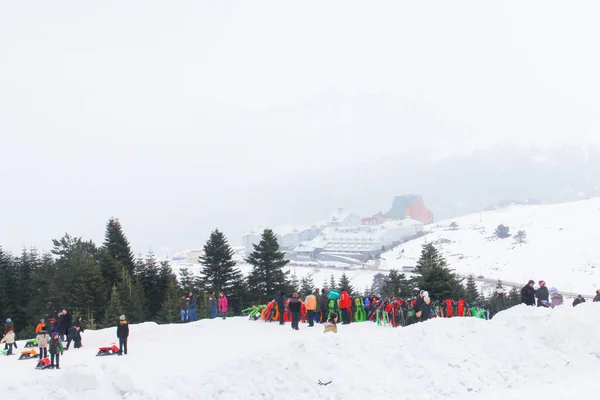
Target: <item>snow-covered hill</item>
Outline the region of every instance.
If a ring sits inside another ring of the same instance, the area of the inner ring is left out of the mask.
[[[559,290],[592,294],[600,287],[600,199],[596,198],[577,202],[548,205],[516,206],[470,215],[429,226],[430,233],[419,239],[406,243],[383,255],[382,268],[388,269],[414,265],[419,257],[422,245],[427,242],[433,242],[447,258],[449,265],[461,274],[481,275],[486,278],[525,283],[530,279],[546,281],[549,286],[556,286]],[[493,234],[499,223],[508,226],[513,236],[519,230],[525,230],[527,234],[526,242],[518,244],[514,238],[498,239]],[[455,231],[449,227],[453,221],[459,226]]]
[[[309,328],[302,323],[298,332],[275,324],[241,318],[206,320],[184,325],[158,325],[151,323],[130,326],[129,354],[125,356],[96,357],[97,348],[115,341],[115,328],[83,334],[83,349],[66,351],[61,360],[61,370],[34,370],[35,361],[0,356],[0,397],[13,400],[37,398],[46,399],[132,399],[320,399],[409,398],[414,400],[451,399],[474,399],[506,400],[545,396],[580,398],[600,393],[600,381],[593,376],[600,367],[600,344],[594,335],[600,328],[600,305],[588,303],[575,308],[565,306],[552,310],[519,306],[499,314],[491,321],[468,318],[438,319],[405,328],[384,328],[368,322],[339,326],[339,333],[324,335],[322,327]]]

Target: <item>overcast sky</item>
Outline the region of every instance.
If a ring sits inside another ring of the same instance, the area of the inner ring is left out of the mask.
[[[370,172],[358,166],[378,164],[376,160],[424,151],[439,159],[505,143],[544,146],[600,141],[600,26],[597,22],[600,6],[597,1],[413,2],[289,2],[190,1],[0,1],[0,245],[17,253],[24,245],[49,250],[52,239],[68,233],[101,242],[108,217],[119,216],[136,253],[152,247],[157,253],[201,247],[213,227],[220,227],[236,245],[245,231],[259,224],[275,225],[323,220],[325,211],[357,203],[323,184],[336,181],[341,171],[359,175],[366,183]],[[360,190],[361,204],[372,201],[375,213],[392,202]],[[401,195],[411,188],[397,187],[386,191]],[[320,191],[312,190],[310,180],[319,180]],[[293,192],[297,181],[303,192]]]

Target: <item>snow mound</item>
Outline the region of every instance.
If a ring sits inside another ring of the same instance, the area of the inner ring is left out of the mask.
[[[514,398],[542,390],[561,390],[561,385],[569,384],[569,396],[596,392],[600,387],[596,379],[586,378],[600,367],[600,344],[592,334],[600,329],[600,304],[585,303],[575,308],[564,306],[554,310],[520,306],[498,314],[492,321],[469,318],[437,319],[405,328],[383,328],[369,322],[340,326],[338,334],[324,334],[321,326],[310,328],[303,324],[296,332],[291,327],[240,318],[224,320],[205,320],[184,325],[158,325],[150,323],[131,326],[130,353],[126,356],[95,357],[97,348],[116,341],[115,329],[83,333],[84,349],[66,351],[61,361],[61,370],[34,371],[35,360],[16,361],[16,357],[0,357],[0,368],[3,378],[0,394],[1,398],[30,399],[32,393],[42,394],[45,399],[272,399],[280,398],[323,399],[395,398],[399,395],[415,400],[440,399]]]

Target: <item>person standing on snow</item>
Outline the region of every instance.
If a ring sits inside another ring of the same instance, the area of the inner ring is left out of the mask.
[[[218,310],[217,305],[217,301],[214,290],[212,291],[209,297],[209,304],[210,318],[212,319],[216,318]]]
[[[179,302],[179,306],[181,313],[181,322],[183,323],[187,321],[188,319],[188,301],[185,295],[181,295]]]
[[[424,301],[424,297],[425,297],[427,292],[423,290],[420,290],[419,294],[416,299],[415,303],[414,308],[417,312],[421,309],[420,308]]]
[[[585,298],[581,295],[577,295],[579,296],[574,300],[572,306],[573,304],[573,308],[574,307],[582,303],[584,303],[586,302]]]
[[[197,320],[196,309],[197,300],[195,295],[191,292],[189,294],[189,301],[188,305],[189,313],[189,320],[191,321],[195,321]]]
[[[324,288],[321,292],[320,299],[320,310],[321,316],[320,323],[324,323],[327,322],[328,306],[328,294],[327,292]]]
[[[282,290],[279,295],[276,299],[276,303],[279,313],[279,322],[280,326],[285,324],[284,318],[285,308],[285,300],[284,293]]]
[[[536,290],[532,287],[534,286],[534,282],[533,280],[529,280],[527,285],[524,286],[521,290],[521,303],[522,303],[528,306],[535,306],[535,296]]]
[[[563,304],[563,295],[559,294],[557,289],[553,287],[553,288],[550,289],[549,293],[551,297],[551,308],[555,308],[555,307]]]
[[[316,319],[317,322],[320,322],[321,318],[320,317],[320,308],[321,304],[320,293],[318,288],[316,288],[314,292],[315,300],[316,301],[313,320]]]
[[[228,301],[225,295],[221,292],[219,296],[218,306],[218,310],[222,315],[224,321],[226,319],[226,315],[228,308]]]
[[[42,318],[36,327],[35,332],[37,334],[41,332],[43,328],[44,330],[45,328],[45,320]]]
[[[305,303],[307,314],[306,318],[308,323],[309,327],[313,327],[314,325],[314,319],[315,311],[317,308],[317,298],[315,294],[311,294],[306,297],[305,302]],[[314,292],[318,293],[318,289]]]
[[[126,320],[125,315],[121,315],[119,319],[119,324],[117,327],[117,336],[119,340],[119,351],[118,355],[123,355],[123,354],[127,355],[127,346],[128,342],[129,330],[128,324]]]
[[[345,325],[350,324],[350,316],[351,300],[349,295],[346,289],[342,289],[339,302],[339,308],[341,309],[342,319],[342,325]]]
[[[295,330],[299,330],[298,324],[299,324],[300,319],[301,307],[301,303],[298,297],[298,293],[294,293],[292,297],[293,298],[289,300],[289,302],[288,306],[292,316],[291,327]]]
[[[0,343],[5,343],[6,345],[7,355],[12,355],[13,347],[17,348],[15,339],[15,335],[13,330],[9,330],[0,341]]]
[[[41,360],[48,357],[48,344],[50,340],[50,335],[46,332],[46,328],[44,326],[43,329],[37,334],[36,339],[38,343],[39,355],[39,359]]]
[[[497,298],[496,303],[497,313],[498,313],[506,309],[506,296],[503,289],[499,288],[498,290],[497,288]]]
[[[549,302],[549,292],[547,287],[546,286],[546,282],[542,280],[541,279],[538,283],[540,287],[536,290],[537,303],[537,307],[541,307],[545,304],[542,302]]]
[[[599,288],[596,292],[596,294],[594,298],[593,297],[593,302],[600,302],[600,290]]]
[[[63,310],[61,314],[60,313],[60,318],[58,324],[58,328],[62,343],[63,342],[65,341],[65,336],[67,336],[72,324],[72,318],[71,314],[66,311],[68,310]]]
[[[424,322],[431,318],[431,307],[430,305],[431,301],[429,297],[425,296],[424,298],[423,296],[423,301],[415,315],[418,318],[418,322]]]
[[[13,332],[14,330],[14,323],[13,323],[11,318],[7,318],[6,321],[4,328],[4,332],[3,336],[5,336],[9,332]],[[5,341],[5,345],[4,350],[7,350],[9,346],[8,345]]]
[[[60,369],[59,363],[60,357],[63,354],[64,348],[58,332],[54,332],[48,344],[51,361],[50,368]]]

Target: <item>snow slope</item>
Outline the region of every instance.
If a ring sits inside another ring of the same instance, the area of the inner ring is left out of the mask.
[[[422,245],[426,242],[433,242],[447,258],[449,265],[461,274],[482,275],[486,278],[497,279],[525,284],[529,279],[544,280],[551,286],[556,286],[559,290],[592,294],[600,287],[600,198],[568,203],[548,205],[516,206],[470,215],[438,223],[429,227],[430,233],[414,241],[408,242],[383,255],[381,268],[390,269],[415,264],[420,254]],[[493,234],[499,223],[508,226],[514,235],[519,230],[527,231],[527,241],[518,245],[513,238],[496,239]],[[449,229],[451,221],[458,224],[458,230]]]
[[[492,322],[471,318],[439,319],[405,328],[383,328],[369,322],[339,326],[339,334],[324,334],[320,326],[309,328],[303,324],[298,332],[289,327],[242,318],[206,320],[184,325],[158,325],[151,323],[130,326],[130,351],[128,356],[95,357],[97,347],[115,340],[115,329],[83,333],[84,349],[67,351],[61,362],[61,370],[34,370],[35,361],[0,357],[0,397],[17,400],[35,397],[47,399],[340,399],[383,398],[438,399],[518,399],[531,392],[539,393],[548,384],[550,394],[568,382],[570,396],[599,393],[600,380],[584,378],[600,368],[600,344],[593,333],[600,329],[600,304],[587,303],[575,308],[565,306],[552,310],[520,306],[501,313]],[[318,381],[333,383],[321,387]]]

